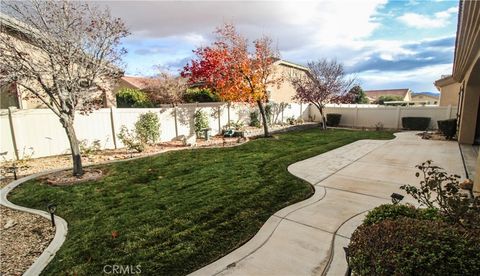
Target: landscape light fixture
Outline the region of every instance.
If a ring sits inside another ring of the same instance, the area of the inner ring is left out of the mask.
[[[54,214],[56,210],[57,205],[53,203],[51,203],[47,205],[48,212],[49,212],[51,216],[52,226],[53,227],[55,227],[55,223]]]
[[[391,199],[393,204],[398,204],[402,199],[403,201],[404,196],[400,194],[394,193],[391,194]]]
[[[15,163],[14,162],[12,168],[11,166],[12,173],[13,171],[14,180],[15,180],[19,179],[17,177],[17,167]]]

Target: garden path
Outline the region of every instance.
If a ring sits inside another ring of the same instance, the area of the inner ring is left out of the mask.
[[[311,198],[285,208],[270,217],[257,234],[245,244],[217,261],[194,272],[190,275],[344,275],[347,268],[343,247],[348,245],[350,236],[363,219],[367,211],[381,204],[390,203],[390,196],[393,192],[404,194],[399,188],[402,184],[412,184],[420,182],[415,176],[415,165],[430,159],[450,173],[455,173],[465,177],[465,173],[458,145],[452,141],[443,141],[423,140],[412,132],[397,133],[395,139],[387,141],[361,140],[325,153],[290,165],[288,171],[315,186],[315,193]],[[413,198],[406,197],[404,201],[415,203]]]

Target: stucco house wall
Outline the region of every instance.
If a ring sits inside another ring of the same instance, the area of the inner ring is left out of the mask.
[[[442,78],[434,82],[435,85],[440,94],[439,106],[446,106],[450,105],[454,106],[458,106],[459,96],[461,84],[453,79],[453,76],[450,75]]]
[[[4,109],[16,103],[16,107],[20,109],[27,109],[46,108],[45,104],[35,97],[27,97],[31,93],[19,84],[22,83],[32,87],[38,87],[38,91],[41,91],[40,86],[35,84],[37,83],[32,80],[23,79],[18,81],[18,85],[7,83],[2,83],[1,85],[4,89],[0,89],[0,99],[3,99],[0,103],[0,108]],[[8,36],[11,42],[20,50],[29,54],[33,62],[40,63],[44,62],[48,60],[48,56],[36,46],[32,42],[23,32],[19,27],[22,23],[19,26],[9,25],[8,21],[4,15],[0,15],[0,36]],[[116,99],[112,89],[111,89],[104,92],[100,91],[92,97],[100,97],[103,101],[103,107],[116,106]],[[8,86],[8,90],[4,88]]]
[[[303,75],[307,77],[308,68],[295,64],[281,60],[279,60],[273,64],[274,68],[275,76],[282,76],[283,80],[279,87],[275,86],[270,86],[267,90],[269,93],[269,100],[278,103],[287,103],[296,102],[292,99],[295,94],[295,89],[289,80],[289,76],[294,75]]]

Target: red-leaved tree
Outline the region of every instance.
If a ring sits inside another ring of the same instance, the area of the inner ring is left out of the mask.
[[[214,32],[217,36],[215,41],[211,46],[201,48],[194,50],[197,58],[193,60],[183,69],[182,76],[188,78],[190,83],[204,86],[209,88],[219,95],[222,100],[232,102],[244,102],[257,105],[261,113],[264,130],[264,135],[269,137],[268,124],[264,105],[268,100],[268,95],[267,88],[273,86],[279,86],[282,80],[282,76],[275,73],[273,64],[279,57],[278,51],[273,48],[271,39],[265,36],[257,40],[253,41],[254,51],[249,53],[248,44],[248,40],[237,32],[235,26],[230,24],[226,24]]]
[[[329,103],[351,103],[353,100],[353,94],[348,91],[355,82],[355,78],[348,78],[343,66],[343,65],[335,60],[329,61],[323,58],[322,60],[310,62],[307,65],[309,72],[308,76],[300,75],[295,75],[289,76],[290,80],[296,91],[293,99],[304,103],[311,103],[318,109],[322,120],[322,127],[326,129],[326,120],[324,112],[325,105]]]

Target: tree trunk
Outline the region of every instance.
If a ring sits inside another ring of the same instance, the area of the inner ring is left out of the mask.
[[[66,132],[70,145],[73,164],[73,175],[79,177],[83,175],[83,169],[81,155],[79,147],[79,143],[77,138],[73,124],[73,119],[60,119],[61,122]]]
[[[326,129],[327,128],[326,124],[326,120],[325,116],[323,112],[323,108],[318,108],[322,119],[322,129]]]
[[[268,128],[268,124],[264,107],[262,102],[260,100],[258,101],[257,102],[258,106],[260,111],[263,123],[264,133],[264,137],[268,137],[270,136]]]

